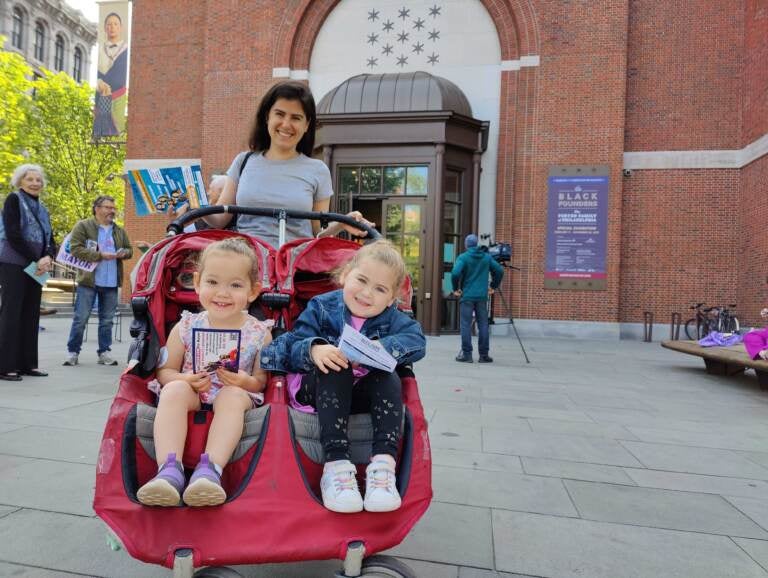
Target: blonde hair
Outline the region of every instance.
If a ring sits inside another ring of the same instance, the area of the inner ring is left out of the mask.
[[[375,260],[380,264],[389,267],[394,274],[395,278],[395,282],[393,288],[395,295],[399,295],[400,289],[404,281],[407,274],[406,266],[400,253],[390,241],[386,240],[378,240],[363,246],[355,253],[350,261],[336,271],[335,278],[340,285],[341,283],[341,277],[359,265],[366,260]]]
[[[212,254],[216,252],[227,252],[246,257],[250,262],[249,280],[253,286],[259,283],[259,263],[255,252],[251,245],[244,238],[238,237],[231,237],[211,243],[202,252],[199,258],[198,273],[202,275],[207,258]]]

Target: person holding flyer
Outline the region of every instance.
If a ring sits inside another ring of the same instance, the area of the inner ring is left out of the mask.
[[[94,201],[92,207],[93,218],[81,220],[73,228],[70,239],[70,252],[76,259],[98,263],[92,271],[78,268],[74,315],[67,344],[68,353],[63,366],[78,366],[85,328],[95,302],[98,298],[98,364],[114,366],[119,363],[110,356],[112,341],[112,327],[118,300],[118,288],[122,285],[123,261],[130,258],[133,253],[130,241],[125,231],[114,222],[116,211],[114,196],[100,195]]]
[[[260,321],[245,312],[250,302],[258,296],[260,288],[257,256],[249,243],[241,238],[234,237],[212,243],[201,254],[198,271],[194,275],[194,284],[203,311],[193,314],[185,311],[170,333],[160,361],[156,379],[147,386],[160,396],[154,424],[154,439],[158,468],[158,474],[138,490],[137,499],[146,506],[177,506],[183,501],[186,505],[198,507],[219,505],[228,498],[221,484],[221,476],[241,436],[246,411],[263,403],[263,390],[266,383],[266,373],[257,362],[261,349],[271,341],[270,323]],[[187,413],[201,408],[202,403],[212,403],[214,414],[205,449],[186,488],[184,472],[181,462],[187,433]],[[211,353],[217,360],[209,367]],[[236,359],[238,371],[231,370]]]
[[[398,365],[417,361],[425,355],[426,341],[419,323],[397,309],[396,300],[406,275],[406,269],[401,256],[390,242],[381,240],[362,247],[339,272],[338,280],[342,288],[313,298],[299,317],[292,331],[283,335],[262,352],[261,364],[266,369],[296,372],[288,377],[288,389],[293,407],[305,411],[317,410],[326,462],[321,480],[322,500],[327,509],[341,513],[394,511],[400,507],[401,499],[396,486],[396,460],[403,416],[403,407],[400,378],[395,371],[387,371],[353,363],[338,345],[346,326],[351,326],[369,342],[365,347],[374,352],[369,341],[378,338],[378,343]],[[371,461],[367,467],[365,501],[361,496],[355,477],[356,469],[350,460],[349,441],[347,431],[349,414],[371,412],[374,440]]]
[[[49,214],[39,197],[45,185],[45,176],[42,168],[38,165],[24,164],[15,169],[10,181],[16,190],[7,196],[2,211],[2,232],[0,236],[0,280],[3,304],[0,311],[0,381],[21,381],[23,375],[41,377],[49,374],[38,369],[38,341],[42,280],[53,267],[54,243]]]

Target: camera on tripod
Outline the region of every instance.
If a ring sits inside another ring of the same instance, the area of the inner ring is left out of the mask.
[[[511,243],[503,242],[494,242],[490,234],[480,234],[480,239],[489,241],[488,245],[485,247],[491,257],[500,264],[510,263],[512,256]]]

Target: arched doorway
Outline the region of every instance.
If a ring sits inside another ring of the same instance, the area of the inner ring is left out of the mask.
[[[414,311],[427,333],[454,332],[458,326],[456,299],[450,295],[450,269],[462,248],[461,239],[477,225],[479,189],[480,159],[487,145],[488,122],[475,119],[467,99],[458,87],[446,79],[423,72],[395,74],[361,74],[348,79],[326,94],[318,104],[319,129],[316,144],[333,177],[335,194],[332,208],[340,212],[358,210],[377,223],[383,234],[401,249],[414,284]]]

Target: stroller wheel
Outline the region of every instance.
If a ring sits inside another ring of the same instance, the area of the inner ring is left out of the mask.
[[[227,567],[206,567],[195,572],[193,576],[195,578],[242,578],[242,576],[239,572]]]
[[[380,555],[376,555],[365,559],[363,562],[361,570],[361,576],[372,578],[417,578],[416,574],[409,566],[397,559],[389,556]]]

